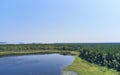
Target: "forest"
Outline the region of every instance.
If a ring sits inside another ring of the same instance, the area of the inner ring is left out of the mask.
[[[38,50],[43,51],[48,50],[52,50],[67,51],[76,51],[80,52],[79,57],[91,63],[98,64],[96,65],[104,66],[108,68],[114,69],[118,71],[120,71],[120,43],[57,43],[55,44],[1,44],[0,47],[0,53],[3,52],[14,52],[18,51],[16,52],[27,51],[32,51],[30,50],[34,51]]]
[[[80,50],[80,57],[83,59],[87,60],[88,62],[96,64],[101,66],[105,66],[109,68],[116,69],[114,70],[120,71],[120,44],[92,44],[94,45],[90,45],[83,48],[83,50]]]

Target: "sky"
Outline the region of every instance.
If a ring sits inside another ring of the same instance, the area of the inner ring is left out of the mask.
[[[0,42],[20,42],[33,43],[31,42],[38,43],[72,43],[101,42],[120,42],[120,0],[0,0]]]

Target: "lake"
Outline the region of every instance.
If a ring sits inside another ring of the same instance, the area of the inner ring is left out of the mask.
[[[72,64],[73,60],[74,62],[75,56],[69,55],[53,54],[44,54],[42,55],[31,55],[15,56],[1,57],[0,60],[0,75],[66,75],[64,74],[71,75],[77,75],[76,73],[72,72],[72,73],[68,71],[68,72],[63,71],[64,68],[69,65]]]

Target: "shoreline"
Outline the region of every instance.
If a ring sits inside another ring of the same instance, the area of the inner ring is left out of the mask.
[[[37,54],[48,54],[57,53],[65,55],[71,54],[69,55],[77,55],[79,53],[75,51],[67,51],[66,49],[66,51],[52,50],[29,50],[27,51],[10,51],[0,52],[0,57],[5,56],[9,56],[20,55],[24,55]]]
[[[64,68],[66,69],[63,70],[67,71],[71,71],[75,72],[79,75],[96,75],[97,72],[97,75],[120,75],[120,72],[118,72],[115,70],[106,68],[106,67],[99,66],[95,64],[90,63],[84,60],[77,56],[76,57],[72,64]]]

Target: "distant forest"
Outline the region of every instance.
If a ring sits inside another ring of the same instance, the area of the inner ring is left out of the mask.
[[[7,52],[16,51],[22,51],[37,50],[59,50],[64,51],[62,50],[69,51],[79,51],[80,53],[79,57],[91,63],[93,63],[101,66],[105,66],[109,68],[116,69],[114,70],[120,71],[120,43],[59,43],[55,44],[1,44],[0,47],[0,52],[4,52],[9,51]]]

